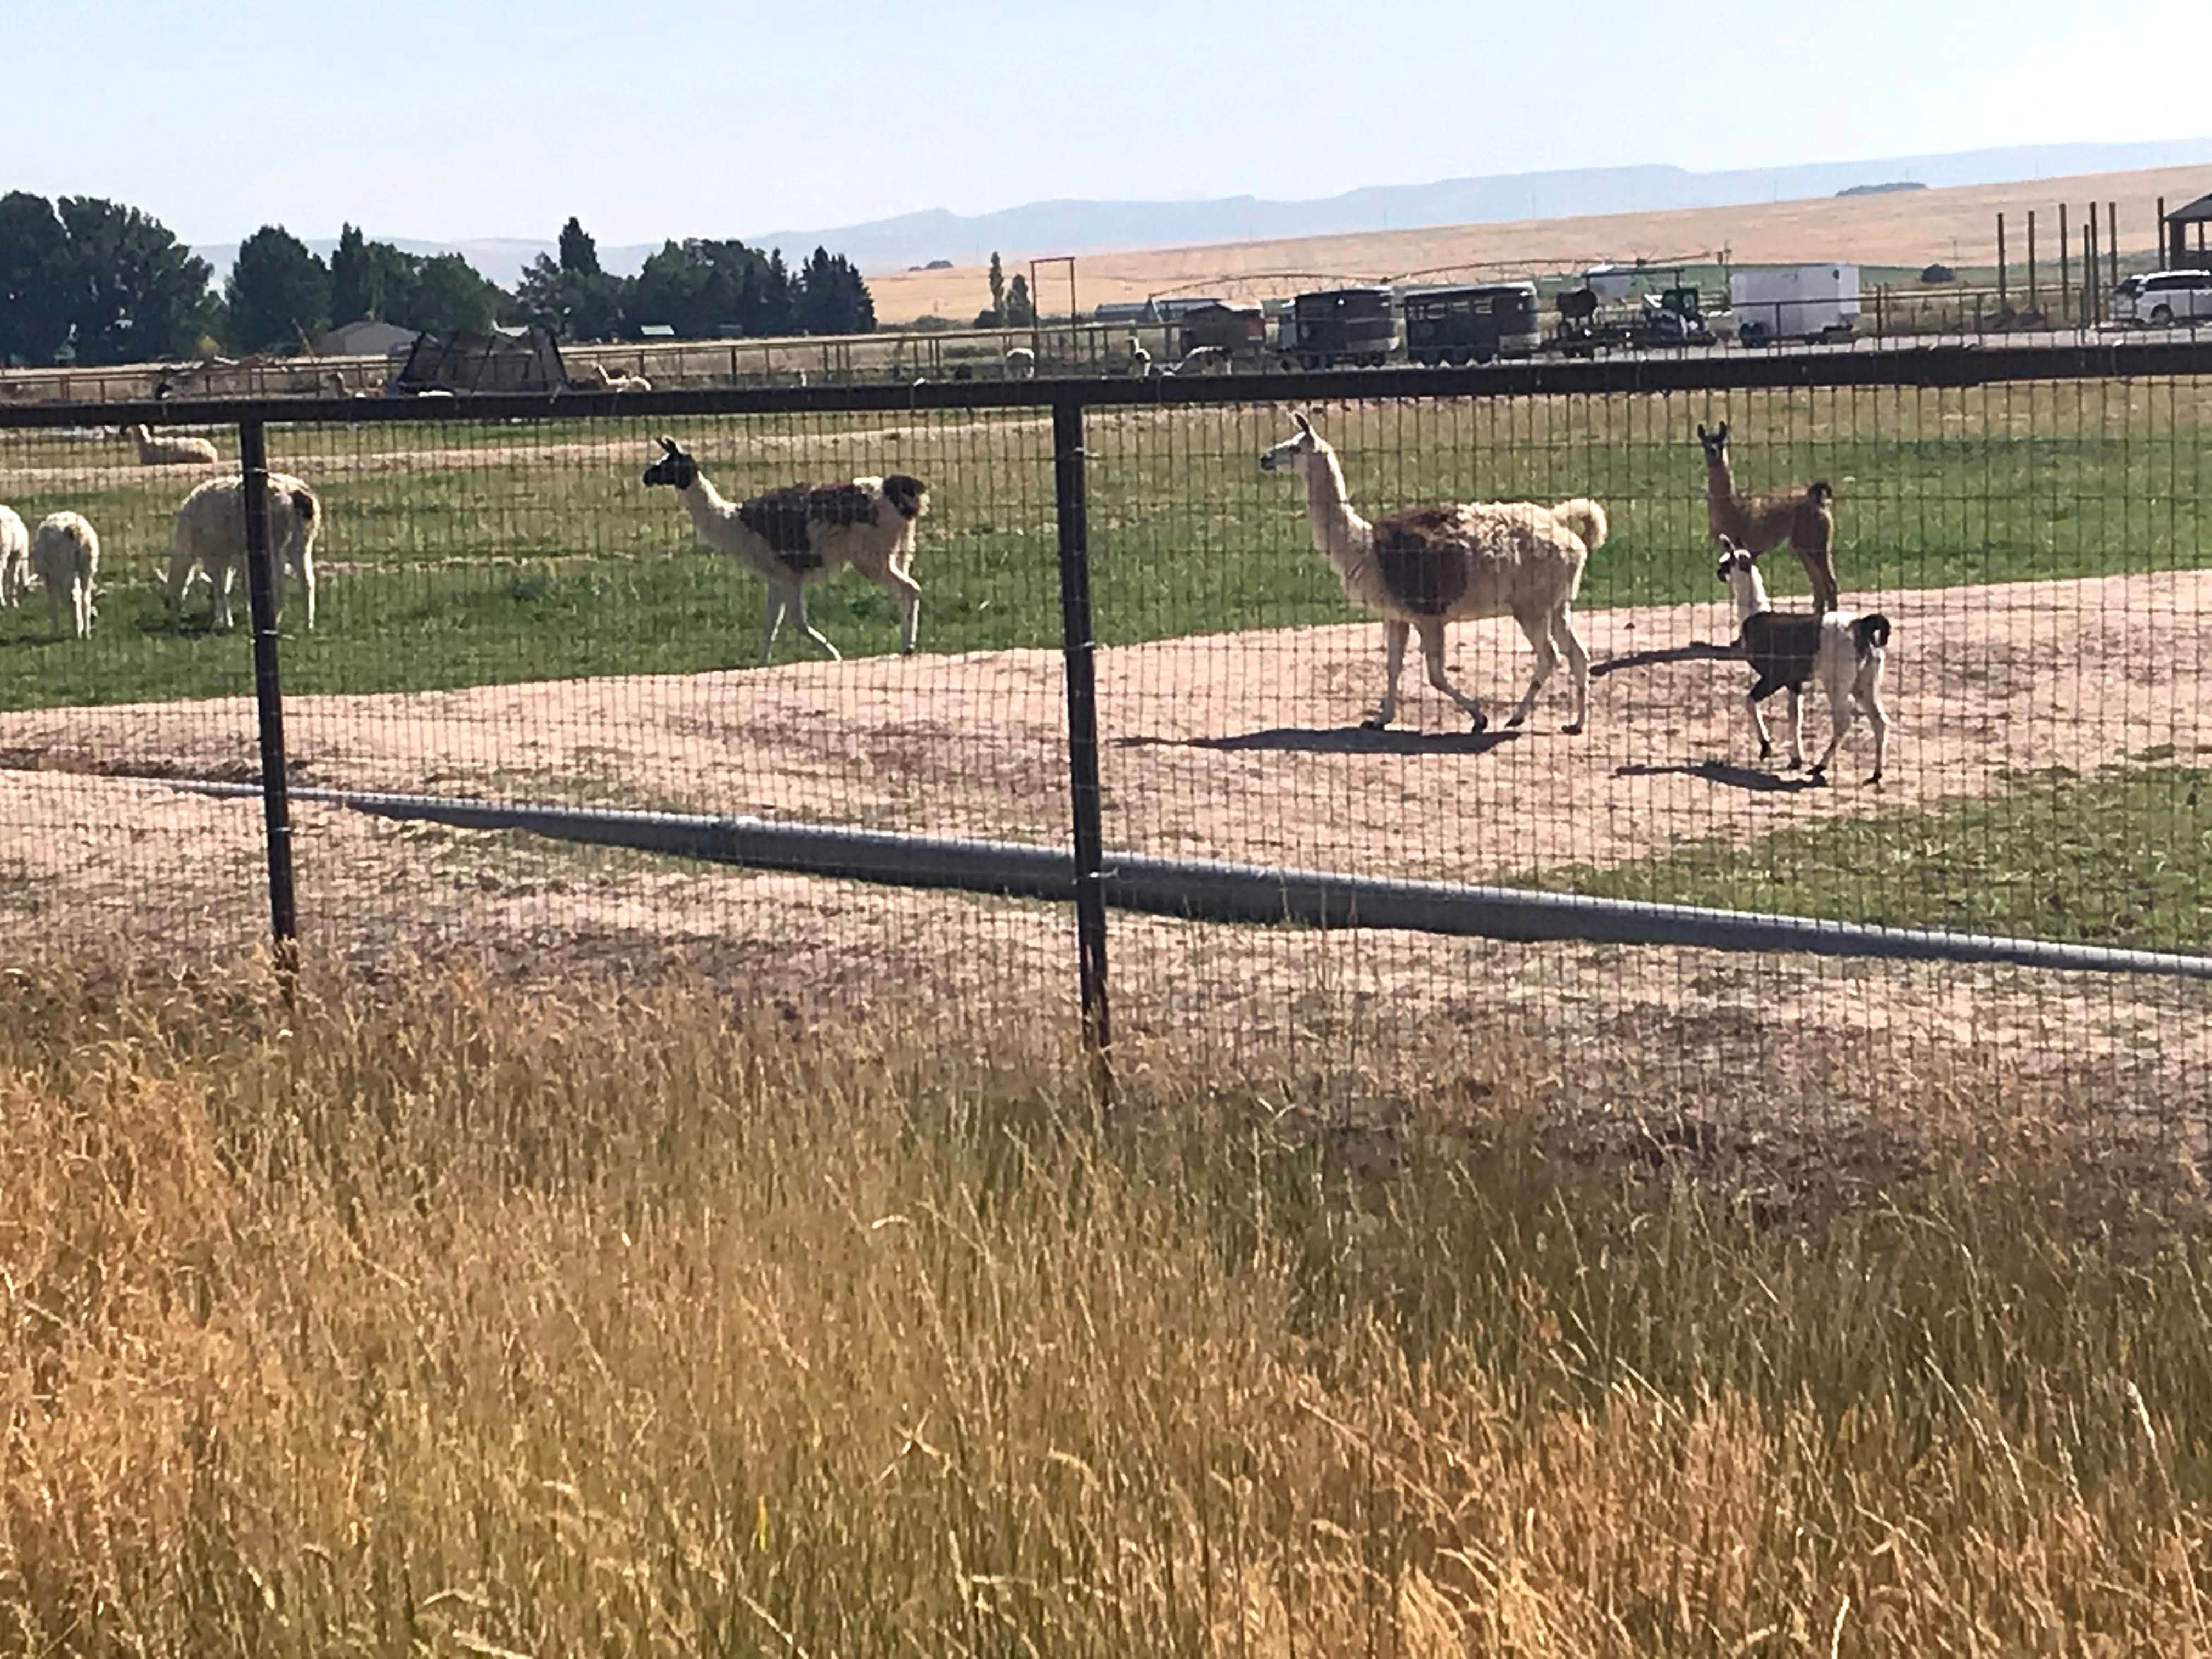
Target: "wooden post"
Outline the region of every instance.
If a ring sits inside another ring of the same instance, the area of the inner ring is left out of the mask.
[[[2061,294],[2059,314],[2069,326],[2073,319],[2070,265],[2071,252],[2067,205],[2062,202],[2058,207],[2058,238],[2061,262]]]
[[[2030,311],[2036,311],[2039,306],[2037,265],[2036,216],[2034,210],[2029,210],[2027,217],[2027,306]]]
[[[2089,222],[2081,226],[2082,282],[2081,313],[2081,325],[2085,329],[2094,325],[2094,276],[2096,269],[2095,220],[2094,208]]]
[[[2119,279],[2119,252],[2116,214],[2116,203],[2108,200],[2106,206],[2106,238],[2109,277],[2106,289],[2108,304],[2110,291],[2118,286]]]
[[[2008,298],[2006,225],[2004,214],[1999,211],[1996,219],[1997,251],[1996,285],[2000,315],[2006,309]]]

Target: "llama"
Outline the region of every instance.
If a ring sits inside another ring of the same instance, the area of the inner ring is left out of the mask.
[[[1419,632],[1431,685],[1450,697],[1481,732],[1488,723],[1479,704],[1452,684],[1444,665],[1445,627],[1449,622],[1510,616],[1520,624],[1537,658],[1534,678],[1508,724],[1517,727],[1527,719],[1563,650],[1574,677],[1575,711],[1567,734],[1584,731],[1588,712],[1589,656],[1574,627],[1571,609],[1589,554],[1604,543],[1607,516],[1598,503],[1579,497],[1548,507],[1534,503],[1462,503],[1416,507],[1369,523],[1352,509],[1334,449],[1297,413],[1293,434],[1260,456],[1263,471],[1293,471],[1304,479],[1315,545],[1340,576],[1347,599],[1383,618],[1387,666],[1386,691],[1378,710],[1364,723],[1370,730],[1388,727],[1396,714],[1400,677],[1409,633]]]
[[[125,427],[123,434],[133,440],[142,465],[211,465],[221,459],[215,444],[207,439],[166,434],[159,437],[152,436],[143,423]]]
[[[11,508],[0,504],[0,606],[13,608],[20,605],[28,592],[31,536],[21,517]]]
[[[192,490],[176,511],[167,581],[167,599],[173,617],[180,613],[185,591],[196,569],[205,573],[210,586],[210,627],[226,630],[233,625],[231,595],[234,572],[244,572],[246,563],[244,483],[239,477],[210,479]],[[312,632],[315,621],[316,574],[312,550],[323,518],[319,500],[305,482],[287,473],[268,473],[264,505],[274,601],[281,611],[286,570],[297,576],[305,593],[305,627]]]
[[[1787,490],[1753,495],[1736,494],[1729,453],[1729,426],[1724,421],[1710,433],[1700,422],[1696,430],[1706,462],[1709,532],[1717,543],[1723,539],[1755,558],[1787,541],[1805,567],[1812,585],[1816,615],[1835,611],[1838,603],[1838,588],[1833,565],[1834,520],[1831,506],[1834,492],[1826,481],[1817,481],[1800,491]]]
[[[1809,771],[1814,780],[1821,781],[1859,707],[1864,708],[1875,732],[1875,755],[1869,784],[1882,781],[1889,722],[1880,700],[1880,684],[1892,625],[1884,615],[1831,611],[1814,616],[1773,612],[1753,556],[1723,535],[1717,573],[1736,604],[1741,623],[1740,645],[1758,678],[1745,700],[1765,759],[1771,755],[1771,740],[1759,704],[1778,690],[1787,689],[1790,699],[1791,768],[1803,767],[1801,691],[1808,680],[1818,678],[1829,702],[1832,728],[1830,744]]]
[[[1035,350],[1030,347],[1015,346],[1007,349],[1004,356],[1004,362],[1009,378],[1026,380],[1035,379],[1036,366]]]
[[[65,607],[70,613],[76,638],[88,638],[95,616],[94,586],[99,560],[99,538],[92,525],[78,513],[62,511],[51,514],[40,524],[30,550],[30,564],[46,589],[56,637],[64,633]]]
[[[909,572],[919,520],[928,507],[927,488],[919,480],[905,474],[856,477],[844,483],[787,485],[734,504],[722,497],[688,453],[663,435],[663,456],[643,473],[644,484],[676,489],[702,543],[763,576],[768,587],[761,660],[767,665],[786,614],[834,660],[842,653],[806,620],[805,586],[848,564],[886,590],[901,608],[901,654],[914,653],[921,591]]]

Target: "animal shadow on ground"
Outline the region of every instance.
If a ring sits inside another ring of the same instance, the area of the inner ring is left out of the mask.
[[[1694,641],[1684,646],[1655,648],[1605,659],[1593,663],[1589,672],[1593,678],[1627,670],[1672,663],[1706,660],[1741,661],[1741,654],[1735,643],[1717,645],[1704,641]]]
[[[1805,775],[1794,776],[1711,760],[1663,764],[1631,763],[1617,767],[1614,775],[1623,777],[1645,777],[1678,775],[1695,777],[1727,787],[1759,793],[1795,793],[1816,789],[1822,786]]]
[[[1481,732],[1432,732],[1406,729],[1352,726],[1334,729],[1277,728],[1225,736],[1173,738],[1139,736],[1116,738],[1114,746],[1125,748],[1184,747],[1224,752],[1267,752],[1340,754],[1483,754],[1522,735],[1516,729],[1492,729]]]

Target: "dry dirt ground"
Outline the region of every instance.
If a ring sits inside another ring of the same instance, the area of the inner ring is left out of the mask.
[[[1826,790],[1755,764],[1739,700],[1747,671],[1702,648],[1733,632],[1721,605],[1609,611],[1582,619],[1599,672],[1589,735],[1564,736],[1565,684],[1549,689],[1528,732],[1472,736],[1410,672],[1406,730],[1374,735],[1355,726],[1380,686],[1379,630],[1366,625],[1183,639],[1103,652],[1098,670],[1109,848],[1474,880],[1567,862],[1610,864],[1698,837],[1743,841],[1784,824],[1992,791],[2008,769],[2206,753],[2212,573],[1869,595],[1896,623],[1887,698],[1896,720],[1887,786],[1867,788],[1863,726]],[[2140,980],[1617,948],[1506,945],[1411,936],[1230,928],[1116,916],[1112,970],[1126,1036],[1325,1054],[1347,1066],[1509,1018],[1531,1036],[1530,1060],[1637,1099],[1749,1079],[1808,1109],[1875,1111],[1903,1066],[1954,1074],[1964,1055],[1988,1057],[2166,1115],[2212,1093],[2212,1000],[2203,987]],[[1064,713],[1057,653],[1012,652],[803,665],[771,671],[291,700],[286,711],[295,781],[313,786],[742,812],[948,834],[1065,839]],[[639,855],[376,819],[336,805],[297,808],[301,907],[311,950],[368,965],[416,951],[482,950],[518,972],[696,966],[763,1000],[904,1007],[981,1036],[1008,1017],[1066,1024],[1073,972],[1070,917],[1058,908],[665,864]],[[199,959],[250,948],[265,926],[259,803],[188,795],[154,779],[252,776],[256,725],[249,702],[228,701],[0,715],[0,887],[26,951]],[[1532,660],[1509,623],[1455,629],[1454,669],[1501,717]],[[1808,744],[1826,743],[1826,710],[1808,709]]]
[[[1489,264],[1544,271],[1601,260],[1705,261],[1726,247],[1737,264],[1844,258],[1865,264],[1995,264],[1996,214],[2008,214],[2011,260],[2025,267],[2026,213],[2038,210],[2045,280],[2057,290],[2056,204],[2093,201],[2116,204],[2124,252],[2155,246],[2157,198],[2178,204],[2203,192],[2205,168],[2184,167],[1850,198],[1821,198],[1731,207],[1515,222],[1083,255],[1079,264],[1079,302],[1140,301],[1156,294],[1201,291],[1243,299],[1279,295],[1330,277],[1364,280]],[[964,320],[988,301],[987,272],[981,265],[925,272],[869,273],[878,316],[891,324],[932,313]]]

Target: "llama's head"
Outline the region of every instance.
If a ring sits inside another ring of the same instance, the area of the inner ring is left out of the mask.
[[[1724,421],[1709,432],[1701,422],[1697,428],[1697,435],[1709,465],[1724,465],[1728,458],[1729,427]]]
[[[642,482],[647,486],[665,485],[680,490],[689,489],[699,476],[699,469],[695,459],[678,446],[672,438],[664,435],[659,440],[664,452],[663,457],[643,472]]]
[[[1769,608],[1768,598],[1753,554],[1737,547],[1726,535],[1717,538],[1721,553],[1716,574],[1728,586],[1741,616],[1747,616]]]
[[[1258,459],[1262,471],[1290,471],[1304,476],[1313,458],[1329,453],[1328,444],[1318,436],[1306,414],[1293,413],[1294,434],[1262,453]]]

